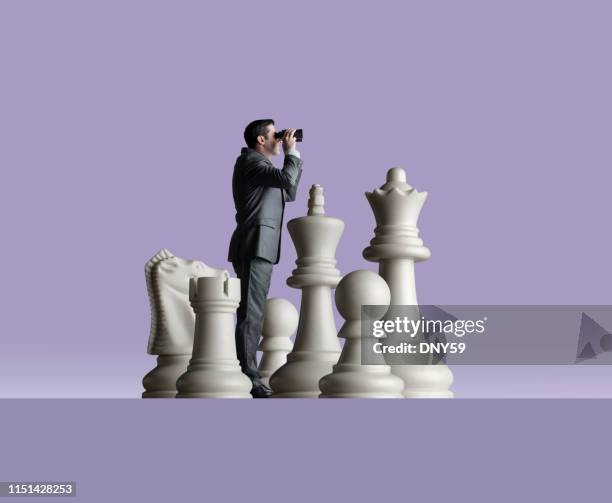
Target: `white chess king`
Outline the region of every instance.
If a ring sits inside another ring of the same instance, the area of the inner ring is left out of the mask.
[[[302,290],[301,304],[298,328],[293,349],[287,358],[287,362],[271,376],[270,383],[274,397],[318,397],[320,392],[318,383],[322,377],[332,372],[333,365],[337,362],[341,350],[337,334],[332,306],[331,289],[336,287],[342,277],[336,267],[335,252],[345,227],[343,221],[325,215],[324,207],[323,188],[317,184],[311,187],[308,205],[308,215],[288,221],[287,227],[297,252],[296,268],[287,280],[288,285]]]
[[[419,192],[406,182],[406,174],[403,169],[395,167],[388,170],[386,183],[371,193],[366,193],[366,197],[374,213],[376,222],[375,235],[363,253],[364,259],[379,263],[379,273],[386,281],[391,291],[391,305],[417,305],[414,264],[430,258],[430,250],[424,246],[417,227],[418,218],[427,196],[427,192]],[[443,362],[430,366],[431,358],[428,354],[413,360],[413,364],[392,366],[392,372],[402,378],[405,384],[404,396],[408,398],[451,398],[454,394],[448,389],[454,380],[451,372]]]

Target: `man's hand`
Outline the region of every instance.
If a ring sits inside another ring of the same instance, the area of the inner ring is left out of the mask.
[[[287,129],[282,139],[283,145],[283,150],[286,156],[291,149],[296,147],[295,146],[296,140],[294,136],[295,129]]]

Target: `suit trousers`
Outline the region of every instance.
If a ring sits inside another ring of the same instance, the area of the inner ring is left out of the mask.
[[[260,384],[260,376],[257,366],[257,351],[262,332],[266,301],[269,290],[273,266],[271,262],[261,258],[254,258],[243,261],[231,263],[241,283],[241,300],[237,312],[237,321],[235,333],[237,356],[243,373],[247,375],[255,385]]]

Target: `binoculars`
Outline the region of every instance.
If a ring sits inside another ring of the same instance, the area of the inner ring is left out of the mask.
[[[301,129],[297,129],[294,133],[294,137],[296,140],[296,142],[302,142],[303,138],[303,130]],[[277,139],[282,139],[286,131],[286,130],[287,129],[276,132],[275,131],[274,138]]]

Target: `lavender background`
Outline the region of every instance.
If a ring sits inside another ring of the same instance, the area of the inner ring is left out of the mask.
[[[305,169],[298,202],[287,206],[286,219],[304,214],[307,186],[317,182],[325,186],[328,213],[348,223],[337,257],[342,271],[374,267],[360,257],[375,224],[362,192],[380,185],[389,166],[404,166],[413,185],[431,193],[420,220],[422,236],[434,255],[417,269],[417,286],[422,304],[610,304],[609,227],[611,72],[609,62],[611,5],[605,1],[423,2],[168,2],[122,1],[0,2],[0,210],[2,229],[0,299],[0,397],[138,397],[141,377],[154,363],[145,353],[149,320],[142,265],[160,247],[222,267],[234,218],[229,183],[244,124],[256,117],[274,117],[280,127],[303,127]],[[0,478],[4,480],[77,480],[80,501],[192,501],[197,497],[212,501],[319,501],[418,499],[494,501],[592,499],[605,491],[610,401],[509,400],[505,401],[290,401],[1,400]],[[564,396],[612,396],[608,367],[455,367],[457,397]],[[284,286],[296,257],[285,233],[282,262],[275,269],[271,294],[298,300],[298,293]]]
[[[224,266],[234,215],[230,186],[233,163],[241,148],[243,127],[254,118],[273,117],[280,127],[304,127],[304,171],[297,202],[287,205],[286,220],[305,214],[307,189],[314,182],[325,186],[327,212],[348,224],[336,256],[341,271],[376,267],[360,257],[372,236],[374,220],[363,193],[383,184],[388,167],[404,166],[411,184],[430,193],[420,220],[421,236],[434,255],[416,268],[420,302],[438,304],[610,304],[609,204],[612,71],[609,64],[611,7],[606,2],[381,2],[286,3],[227,2],[222,5],[191,2],[4,2],[0,8],[0,139],[2,242],[0,397],[133,397],[141,394],[140,380],[155,362],[145,354],[149,315],[143,273],[144,262],[160,248],[219,267]],[[609,368],[505,368],[456,368],[456,396],[611,396]],[[300,294],[284,285],[296,256],[285,230],[281,263],[275,268],[270,296],[285,296],[298,303]]]

